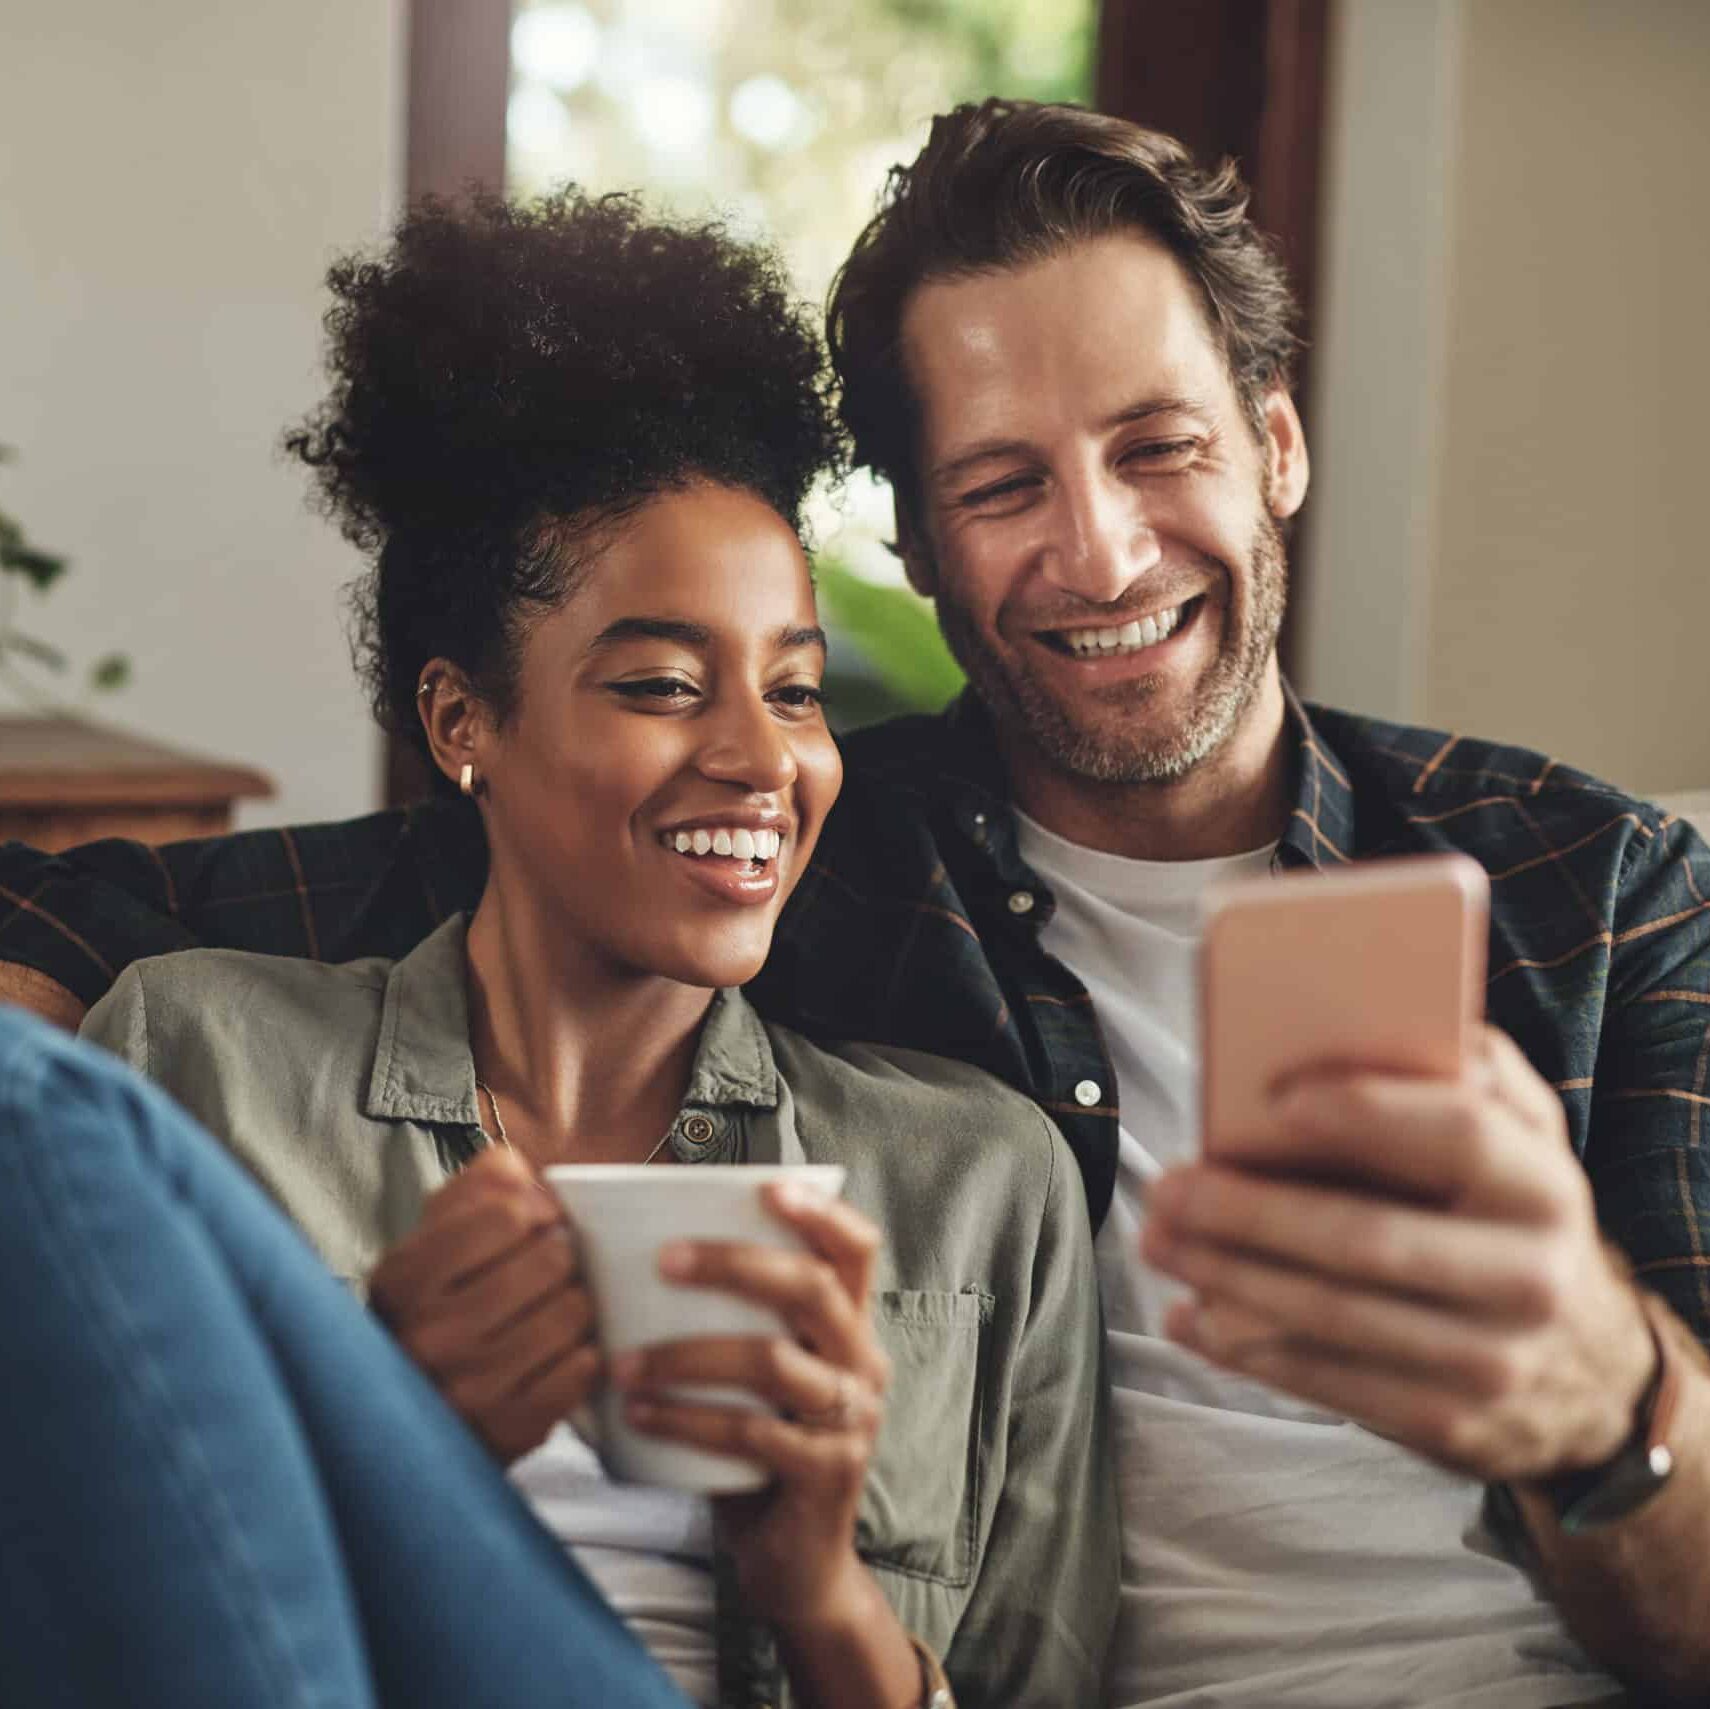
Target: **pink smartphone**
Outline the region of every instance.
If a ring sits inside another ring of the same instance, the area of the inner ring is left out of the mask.
[[[1221,887],[1209,895],[1201,964],[1202,1126],[1204,1151],[1287,1168],[1268,1136],[1264,1112],[1270,1088],[1282,1077],[1315,1065],[1355,1065],[1431,1077],[1453,1077],[1461,1069],[1469,1026],[1482,1018],[1490,889],[1484,869],[1464,855],[1406,857],[1362,863],[1343,871],[1242,881]]]

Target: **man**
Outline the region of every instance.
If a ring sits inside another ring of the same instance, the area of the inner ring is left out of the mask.
[[[990,104],[943,117],[844,267],[830,328],[857,456],[895,484],[900,551],[970,675],[973,692],[943,717],[882,725],[847,742],[847,787],[756,996],[799,1028],[964,1055],[1030,1091],[1061,1123],[1080,1159],[1097,1228],[1125,1511],[1123,1626],[1110,1699],[1124,1705],[1551,1705],[1619,1699],[1617,1679],[1697,1703],[1710,1685],[1710,1272],[1710,1174],[1697,1138],[1710,1093],[1710,854],[1680,825],[1540,756],[1303,708],[1282,683],[1274,654],[1286,583],[1285,529],[1307,493],[1308,453],[1288,390],[1292,306],[1232,172],[1202,174],[1169,139],[1075,110]],[[1199,895],[1215,879],[1442,848],[1470,852],[1495,880],[1488,1001],[1494,1023],[1463,1082],[1440,1085],[1348,1071],[1295,1084],[1277,1098],[1275,1124],[1333,1186],[1268,1181],[1197,1163],[1193,966]],[[401,951],[480,887],[479,838],[451,806],[312,831],[259,835],[148,856],[111,844],[53,862],[12,852],[0,866],[0,955],[33,968],[37,994],[90,1002],[124,959],[200,939],[333,957]]]

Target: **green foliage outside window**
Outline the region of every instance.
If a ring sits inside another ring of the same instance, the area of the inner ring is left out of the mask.
[[[857,575],[833,555],[820,554],[815,562],[815,578],[823,619],[843,648],[835,646],[826,681],[829,717],[836,728],[851,728],[899,713],[938,711],[954,697],[963,684],[963,675],[944,642],[929,604],[905,587],[879,583]],[[854,664],[842,654],[853,651]]]
[[[593,190],[643,188],[656,205],[692,215],[718,210],[740,229],[778,242],[806,299],[822,302],[834,272],[870,215],[890,167],[916,154],[932,113],[992,95],[1045,100],[1087,100],[1091,93],[1098,0],[748,0],[520,0],[513,27],[508,169],[512,188],[527,194],[572,179]],[[891,527],[888,492],[857,477],[839,510],[827,503],[814,516],[821,604],[832,639],[831,716],[843,728],[901,711],[938,709],[962,680],[937,632],[930,606],[907,590],[883,545]]]

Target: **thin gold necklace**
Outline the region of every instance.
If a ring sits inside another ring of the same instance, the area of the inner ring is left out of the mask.
[[[498,1142],[513,1151],[517,1149],[508,1138],[496,1096],[490,1087],[477,1077],[475,1083],[477,1094],[485,1093],[491,1107]],[[672,1136],[669,1128],[665,1134],[641,1162],[642,1166],[651,1163],[661,1152]]]

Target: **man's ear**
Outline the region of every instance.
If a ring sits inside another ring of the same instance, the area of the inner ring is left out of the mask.
[[[489,712],[460,667],[442,657],[428,661],[419,674],[416,704],[434,766],[455,785],[459,782],[465,765],[475,765],[477,776],[481,775],[492,723]]]
[[[1294,516],[1304,502],[1309,482],[1309,458],[1302,425],[1293,400],[1285,388],[1277,385],[1266,396],[1263,406],[1267,504],[1273,516],[1280,521]]]
[[[897,554],[901,560],[909,583],[918,594],[930,599],[936,596],[938,578],[935,560],[924,530],[916,519],[915,508],[899,491],[893,490],[893,506]]]

